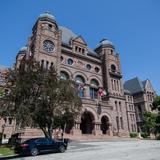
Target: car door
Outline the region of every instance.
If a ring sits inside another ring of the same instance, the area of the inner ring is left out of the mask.
[[[36,140],[36,144],[37,148],[40,152],[44,152],[49,150],[48,143],[47,139],[45,138],[40,138]]]
[[[56,142],[52,139],[48,139],[48,143],[47,146],[48,144],[48,149],[51,151],[56,151],[58,146],[57,146]]]

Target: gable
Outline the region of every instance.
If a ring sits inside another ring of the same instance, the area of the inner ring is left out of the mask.
[[[80,43],[84,45],[88,45],[87,44],[83,38],[84,37],[80,36],[77,37],[72,41]]]
[[[148,80],[146,80],[145,89],[146,91],[150,91],[154,92],[154,90],[152,85],[150,81]]]

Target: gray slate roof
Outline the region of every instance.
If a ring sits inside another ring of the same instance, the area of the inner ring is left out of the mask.
[[[59,28],[62,32],[62,42],[69,45],[70,40],[75,38],[78,37],[78,36],[69,29],[63,26],[59,26]]]
[[[144,89],[146,81],[142,81],[137,77],[134,78],[125,82],[124,84],[124,88],[125,90],[129,90],[131,93],[132,94],[139,93],[140,92],[144,92]]]
[[[73,32],[69,29],[63,26],[59,26],[59,28],[62,32],[62,43],[69,45],[70,45],[70,41],[71,39],[75,39],[76,38],[80,36],[78,36]],[[98,58],[99,56],[95,51],[88,47],[87,46],[88,51],[88,55],[93,56]]]

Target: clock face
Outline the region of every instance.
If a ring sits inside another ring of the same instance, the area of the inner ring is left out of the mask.
[[[44,51],[48,52],[49,53],[53,52],[53,51],[55,47],[54,43],[53,42],[49,40],[45,40],[43,43],[43,47]]]

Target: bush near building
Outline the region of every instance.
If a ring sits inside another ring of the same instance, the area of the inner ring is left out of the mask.
[[[135,138],[138,137],[138,133],[136,132],[131,132],[130,135],[131,138]]]

